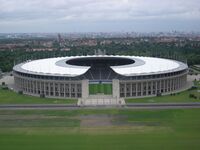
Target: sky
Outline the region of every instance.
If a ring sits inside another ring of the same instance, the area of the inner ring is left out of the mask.
[[[200,0],[0,0],[0,33],[41,32],[162,32],[179,31],[192,32],[190,31],[199,32],[200,30]]]

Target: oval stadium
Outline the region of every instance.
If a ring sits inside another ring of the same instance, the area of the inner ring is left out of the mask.
[[[54,98],[79,99],[79,104],[85,105],[91,103],[102,105],[107,104],[124,104],[123,98],[131,98],[151,96],[156,96],[174,93],[183,90],[186,85],[187,79],[188,68],[187,64],[179,61],[167,59],[150,57],[105,55],[93,55],[91,56],[77,56],[53,58],[35,60],[31,61],[31,60],[19,64],[14,66],[13,70],[15,82],[15,87],[16,91],[29,95],[36,96]]]

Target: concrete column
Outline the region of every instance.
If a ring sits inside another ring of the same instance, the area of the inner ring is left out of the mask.
[[[23,88],[22,83],[22,79],[20,78],[19,77],[20,83],[19,91],[20,89],[22,92]]]
[[[36,84],[34,79],[33,81],[33,94],[36,94],[36,89],[35,91],[36,88]]]
[[[40,83],[41,87],[41,94],[43,94],[42,91],[44,91],[44,82],[41,81]],[[43,83],[43,88],[42,86]]]
[[[28,88],[30,94],[31,92],[31,80],[29,80],[29,90]]]
[[[132,92],[133,86],[132,88],[133,82],[131,82],[130,85],[130,97],[132,97]]]
[[[20,78],[16,78],[15,76],[16,82],[15,80],[15,85],[14,86],[16,90],[19,90],[20,88]]]
[[[157,94],[157,88],[158,80],[156,80],[155,83],[155,94]]]
[[[26,93],[26,79],[24,79],[24,88],[25,86],[24,90]]]
[[[33,94],[33,82],[34,81],[30,80],[30,93]]]
[[[64,84],[64,97],[66,97],[66,83],[62,83]]]
[[[170,87],[170,79],[167,79],[167,92],[170,92],[170,89],[169,91]]]
[[[153,95],[153,81],[151,81],[151,95]]]
[[[170,83],[170,93],[172,90],[172,81],[171,77],[169,81]]]
[[[29,81],[29,93],[32,93],[31,90],[32,81],[30,79]]]
[[[20,84],[20,79],[16,77],[15,78],[15,88],[16,90],[20,90],[20,86],[21,82]]]
[[[51,93],[50,87],[51,89],[50,84],[50,82],[48,82],[48,91],[49,95],[47,96],[50,96],[50,91]]]
[[[87,80],[82,80],[82,98],[88,98],[89,96],[89,81]]]
[[[159,93],[161,93],[161,88],[162,80],[159,80]]]
[[[26,92],[26,91],[25,78],[24,80],[23,78],[23,91]]]
[[[75,96],[77,99],[77,82],[75,85]]]
[[[48,85],[49,87],[49,96],[51,96],[51,85],[50,81]]]
[[[71,82],[67,83],[69,84],[69,96],[71,99],[72,95],[71,97],[72,94],[71,83]]]
[[[112,82],[112,89],[113,97],[115,98],[119,98],[120,96],[119,82],[119,80],[117,79],[113,79]],[[126,87],[125,86],[125,88],[126,88]]]
[[[177,78],[175,78],[175,89],[173,90],[177,90]]]
[[[14,86],[15,84],[15,89],[19,89],[19,85],[18,78],[16,77],[14,77],[14,84],[15,82]]]
[[[146,82],[146,95],[148,95],[148,90],[149,82]]]
[[[18,82],[16,77],[14,77],[14,81],[15,85],[14,83],[15,87],[16,90],[19,89],[18,86]]]
[[[53,82],[53,95],[55,98],[55,92],[56,94],[55,87],[55,82]]]
[[[39,80],[40,92],[39,96],[41,94],[42,90],[41,81]]]
[[[24,81],[23,80],[24,87],[23,85],[24,89],[23,87],[25,93],[26,91],[26,81],[27,80],[23,79]]]
[[[16,90],[20,90],[20,86],[21,82],[20,84],[20,79],[15,77],[15,83],[16,81],[15,86]]]
[[[126,96],[127,94],[127,85],[126,84],[128,83],[124,82],[124,97],[128,97]]]
[[[38,94],[38,83],[37,80],[35,86],[36,84],[36,93],[34,94]]]
[[[180,81],[179,83],[180,79],[180,77],[177,77],[177,88],[178,90],[180,86],[179,85]]]
[[[24,79],[20,78],[20,90],[23,91],[23,80]]]
[[[179,77],[177,77],[177,89],[179,89]]]
[[[50,87],[49,84],[51,84],[47,82],[47,90],[45,85],[45,90],[46,92],[45,91],[45,96],[50,96],[50,90],[49,87]],[[49,94],[46,93],[47,91]]]
[[[58,83],[58,88],[57,86],[58,90],[58,95],[60,98],[60,83]]]
[[[136,98],[138,95],[138,82],[136,82]]]
[[[184,87],[186,85],[187,81],[187,75],[184,75]],[[199,80],[200,80],[200,79],[199,78]]]
[[[143,86],[143,82],[141,82],[141,96],[143,96],[143,90],[144,92]]]
[[[43,84],[43,88],[44,94],[46,97],[46,82],[44,80]]]
[[[163,80],[163,93],[165,93],[165,88],[166,90],[165,85],[165,81],[167,80]]]
[[[29,80],[27,80],[27,93],[29,93]]]
[[[24,87],[26,93],[27,91],[26,79],[24,79],[24,85],[25,89]]]
[[[27,85],[27,80],[25,78],[25,88],[26,94],[28,90]]]

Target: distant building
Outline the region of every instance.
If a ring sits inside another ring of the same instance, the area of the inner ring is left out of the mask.
[[[58,42],[61,43],[63,42],[63,40],[60,34],[58,34]]]
[[[63,51],[70,51],[72,49],[68,48],[63,48],[59,50]]]

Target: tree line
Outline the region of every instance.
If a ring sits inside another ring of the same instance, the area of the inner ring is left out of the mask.
[[[31,60],[44,58],[57,57],[67,56],[84,55],[93,55],[95,50],[99,49],[102,50],[106,50],[107,55],[126,55],[145,56],[160,57],[174,59],[182,61],[186,61],[187,60],[188,65],[200,64],[200,46],[196,45],[195,43],[193,44],[190,43],[183,46],[178,46],[174,43],[153,43],[147,42],[133,43],[128,45],[126,44],[117,44],[112,42],[112,43],[105,45],[98,44],[97,46],[82,46],[70,47],[71,51],[62,51],[58,49],[59,50],[51,51],[27,51],[24,49],[19,49],[11,51],[7,50],[1,50],[0,53],[0,67],[3,72],[7,72],[11,71],[14,65],[27,60]]]

